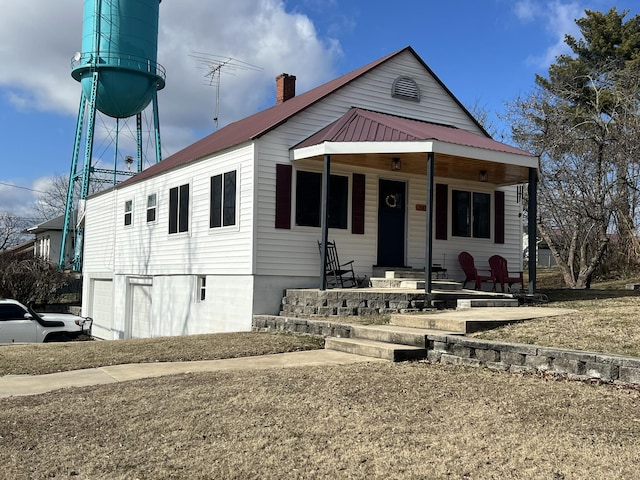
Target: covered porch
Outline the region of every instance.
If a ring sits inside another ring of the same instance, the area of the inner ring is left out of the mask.
[[[434,278],[434,265],[441,264],[441,256],[433,244],[451,239],[452,231],[458,242],[464,241],[465,235],[472,236],[471,228],[481,230],[485,238],[495,243],[495,253],[499,253],[504,241],[504,193],[497,189],[501,187],[528,184],[528,234],[530,251],[535,247],[536,187],[538,172],[538,157],[485,136],[457,128],[388,115],[383,113],[353,108],[342,117],[291,149],[291,158],[294,165],[315,163],[322,166],[320,267],[318,285],[320,293],[327,288],[325,265],[327,253],[325,247],[329,239],[329,219],[332,166],[347,165],[356,172],[361,169],[383,172],[391,172],[399,179],[420,176],[427,181],[423,197],[424,201],[409,198],[401,182],[379,180],[377,220],[377,263],[374,267],[392,270],[396,267],[406,267],[405,254],[407,219],[407,210],[417,211],[424,216],[423,248],[424,277],[420,292],[429,304],[442,292]],[[494,193],[485,209],[492,208],[489,216],[478,215],[477,226],[471,218],[475,205],[470,198],[467,207],[458,205],[444,183],[448,179],[459,182],[476,182]],[[535,262],[529,264],[527,291],[532,295],[535,290]],[[510,219],[509,229],[522,229],[519,219]],[[457,212],[463,219],[455,225]],[[473,255],[473,241],[467,250]],[[400,200],[404,209],[397,209]],[[469,228],[469,232],[455,230]],[[353,222],[359,221],[354,214]],[[458,260],[449,258],[450,263]]]

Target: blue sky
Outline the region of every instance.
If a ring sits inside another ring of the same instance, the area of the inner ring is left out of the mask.
[[[505,103],[531,90],[536,72],[544,75],[557,54],[566,52],[563,41],[565,33],[578,34],[574,21],[588,9],[606,11],[614,5],[621,11],[630,9],[630,16],[640,13],[640,0],[615,2],[598,0],[466,0],[393,2],[376,0],[164,0],[161,5],[158,61],[167,68],[167,87],[158,94],[164,158],[214,130],[215,90],[206,80],[207,67],[194,58],[195,52],[228,57],[260,67],[260,71],[247,70],[223,71],[220,81],[220,126],[274,104],[274,77],[282,71],[296,75],[299,93],[410,44],[460,101],[470,109],[476,105],[489,112],[499,129],[507,128],[496,117],[505,111]],[[33,218],[33,204],[53,176],[69,174],[80,88],[70,76],[70,60],[81,44],[82,1],[76,0],[31,0],[27,2],[0,0],[0,133],[2,164],[0,175],[0,211]],[[110,164],[108,134],[110,118],[98,119],[99,132],[93,157],[106,156]],[[130,145],[124,142],[122,156]]]

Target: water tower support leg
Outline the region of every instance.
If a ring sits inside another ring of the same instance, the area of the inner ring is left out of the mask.
[[[152,104],[154,123],[155,140],[156,150],[156,162],[159,163],[162,159],[161,149],[160,128],[159,118],[158,103],[157,90],[153,90]]]
[[[84,119],[87,98],[82,90],[78,113],[71,167],[68,182],[68,189],[65,210],[65,214],[58,265],[60,269],[64,269],[66,262],[66,243],[70,234],[72,229],[71,225],[73,209],[73,197],[77,171],[77,166],[81,144],[82,130]]]
[[[119,120],[120,119],[116,118],[116,127],[114,142],[114,154],[113,183],[114,187],[117,183],[117,171],[118,151],[119,129]]]
[[[83,220],[84,214],[84,203],[89,191],[89,187],[92,167],[91,165],[93,149],[93,140],[95,127],[96,107],[97,92],[99,73],[95,72],[93,73],[91,94],[89,100],[89,113],[86,138],[85,143],[85,156],[82,177],[82,182],[79,200],[80,198],[76,234],[75,250],[73,262],[73,269],[76,271],[82,271],[83,236],[84,232]]]
[[[137,161],[138,159],[137,171],[138,173],[142,171],[143,160],[142,159],[142,113],[137,113],[136,116],[137,138]]]

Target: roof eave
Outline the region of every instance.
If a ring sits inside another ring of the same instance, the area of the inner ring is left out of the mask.
[[[539,158],[530,154],[508,152],[472,146],[462,145],[431,139],[429,140],[421,140],[401,142],[396,141],[376,142],[367,141],[363,142],[332,142],[326,141],[320,144],[291,150],[291,160],[299,160],[330,155],[385,154],[422,153],[433,153],[506,164],[538,169],[539,163]]]

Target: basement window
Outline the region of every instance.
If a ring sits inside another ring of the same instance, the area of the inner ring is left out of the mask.
[[[393,81],[391,95],[392,97],[416,102],[420,102],[420,91],[416,81],[407,76],[399,76]]]
[[[197,302],[201,302],[205,301],[206,297],[206,276],[198,276],[197,279],[197,283],[196,300]]]

